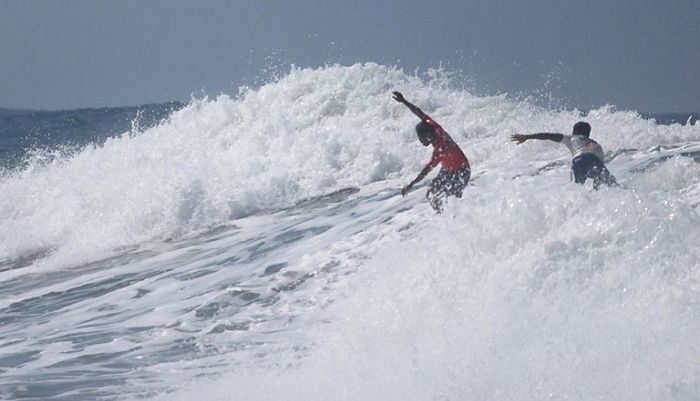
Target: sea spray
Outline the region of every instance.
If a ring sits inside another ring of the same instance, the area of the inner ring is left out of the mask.
[[[503,96],[479,97],[453,87],[438,73],[433,80],[405,74],[399,69],[371,64],[293,70],[278,80],[239,95],[196,100],[156,126],[38,162],[4,176],[0,184],[0,318],[2,330],[0,392],[10,398],[73,399],[205,399],[403,400],[613,399],[690,400],[698,399],[699,266],[700,132],[697,125],[660,126],[632,112],[606,107],[588,112],[549,110]],[[402,198],[398,190],[415,176],[431,153],[414,138],[415,116],[390,99],[390,90],[399,90],[444,126],[471,158],[474,179],[461,200],[449,199],[444,215],[435,215],[424,201],[424,185]],[[509,141],[510,134],[539,131],[568,132],[581,119],[591,122],[593,136],[606,149],[606,162],[623,186],[598,190],[570,183],[569,152],[557,142],[536,142],[518,146]]]

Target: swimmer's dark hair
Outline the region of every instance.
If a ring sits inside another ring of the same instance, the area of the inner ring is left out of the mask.
[[[434,138],[435,134],[434,128],[429,124],[423,121],[422,121],[416,125],[415,129],[419,139],[426,139],[431,140]]]
[[[589,137],[591,129],[591,125],[586,122],[580,121],[573,126],[573,135],[581,135],[587,137]]]

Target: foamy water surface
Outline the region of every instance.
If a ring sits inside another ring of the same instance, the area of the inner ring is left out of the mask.
[[[8,399],[329,400],[540,400],[544,399],[693,400],[700,398],[700,213],[700,130],[697,125],[659,125],[634,113],[605,107],[587,112],[549,110],[502,96],[480,97],[456,88],[438,72],[428,79],[372,63],[293,70],[277,81],[233,97],[223,95],[193,102],[151,129],[133,131],[68,156],[30,163],[22,171],[6,172],[0,186],[0,398]],[[424,185],[403,199],[398,190],[416,175],[431,153],[414,139],[415,116],[389,96],[396,89],[440,122],[463,148],[473,167],[473,182],[461,200],[449,200],[445,214],[435,215],[424,201]],[[568,150],[557,143],[534,141],[518,146],[508,141],[511,133],[567,132],[582,118],[593,125],[592,136],[605,148],[607,165],[623,186],[598,190],[570,183]]]

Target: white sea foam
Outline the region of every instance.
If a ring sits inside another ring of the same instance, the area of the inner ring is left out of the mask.
[[[503,163],[559,158],[565,155],[557,145],[535,144],[518,148],[507,144],[508,134],[538,130],[566,132],[579,117],[579,112],[554,112],[499,97],[475,97],[464,91],[451,89],[439,75],[428,83],[395,69],[372,64],[359,64],[348,67],[335,66],[319,69],[294,69],[280,80],[232,98],[225,95],[209,100],[196,101],[155,128],[109,140],[100,148],[89,147],[71,158],[58,158],[48,165],[35,165],[0,182],[0,215],[4,216],[0,230],[0,259],[11,259],[46,250],[52,250],[54,266],[86,262],[119,247],[132,246],[151,239],[168,238],[264,210],[283,207],[303,198],[388,178],[412,176],[428,153],[416,143],[412,128],[417,119],[388,96],[396,88],[440,121],[465,148],[476,169],[504,169]],[[639,148],[698,140],[697,126],[659,126],[634,114],[605,108],[592,111],[587,118],[594,126],[593,134],[609,152],[623,148]]]
[[[469,189],[465,202],[451,203],[449,215],[424,219],[412,237],[383,247],[350,281],[350,288],[324,313],[330,324],[306,326],[316,345],[300,361],[284,355],[275,357],[273,364],[248,359],[241,369],[234,368],[222,379],[195,380],[164,399],[186,400],[201,393],[211,400],[276,400],[374,399],[389,400],[539,400],[543,399],[692,400],[698,397],[700,345],[695,340],[700,329],[700,216],[674,184],[653,190],[638,182],[641,189],[605,189],[595,192],[572,184],[552,185],[549,177],[536,176]],[[700,182],[696,166],[675,158],[650,174],[650,179],[680,165],[693,172],[692,186]]]
[[[107,370],[127,366],[129,385],[108,391],[169,399],[246,400],[539,400],[544,399],[695,400],[700,393],[700,348],[696,340],[700,327],[700,167],[689,157],[700,152],[700,126],[660,126],[633,113],[605,107],[582,116],[578,111],[552,111],[502,97],[476,97],[440,77],[424,80],[375,63],[312,69],[295,69],[274,83],[230,97],[196,101],[153,129],[130,134],[47,165],[35,165],[0,182],[0,259],[11,259],[41,250],[51,250],[42,262],[0,273],[2,283],[25,273],[78,266],[51,282],[16,290],[5,285],[1,306],[16,320],[1,326],[19,341],[2,344],[8,355],[39,351],[39,357],[11,368],[4,377],[24,378],[91,363]],[[445,215],[434,215],[423,201],[424,187],[401,199],[397,188],[414,177],[431,152],[414,139],[415,116],[389,98],[391,90],[400,90],[448,130],[471,160],[475,179],[462,200],[450,200]],[[521,132],[568,132],[578,119],[588,120],[608,156],[608,166],[624,186],[596,191],[570,183],[567,149],[552,142],[509,143],[509,135]],[[330,210],[313,202],[273,215],[270,211],[347,187],[361,188]],[[134,245],[154,254],[125,256],[93,266],[81,264]],[[50,313],[40,313],[42,297],[67,303]],[[197,236],[201,230],[226,223],[223,233]],[[112,353],[118,363],[100,365],[100,357]],[[190,237],[188,241],[158,243],[172,237]]]

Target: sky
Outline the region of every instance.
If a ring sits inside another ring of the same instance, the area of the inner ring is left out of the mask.
[[[700,111],[700,0],[526,0],[362,1],[358,0],[236,1],[152,1],[0,0],[0,108],[57,109],[134,105],[172,101],[223,93],[236,95],[240,86],[255,86],[268,82],[272,73],[288,71],[291,65],[316,68],[329,64],[349,65],[370,62],[399,67],[409,73],[440,67],[454,74],[476,94],[499,94],[548,100],[554,106],[585,110],[609,104],[621,109],[660,113]]]

